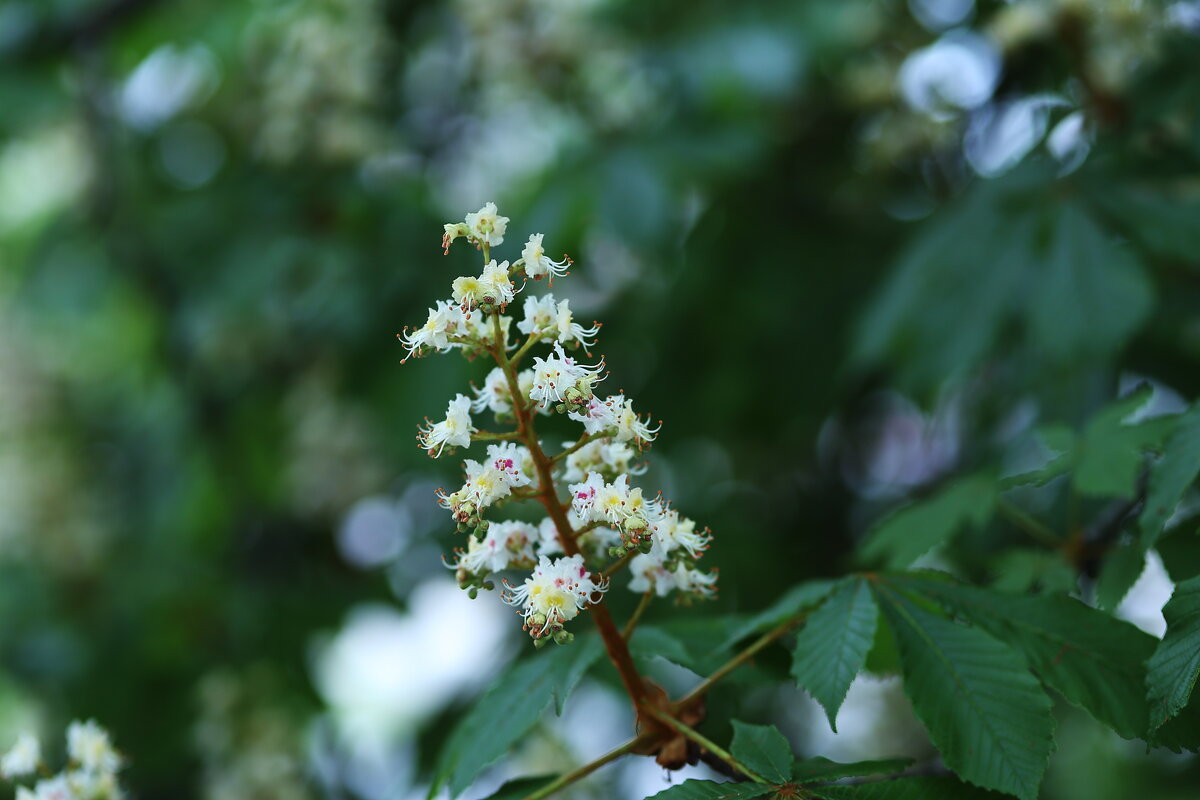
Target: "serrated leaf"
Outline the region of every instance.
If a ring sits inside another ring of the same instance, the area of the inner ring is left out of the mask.
[[[1137,542],[1118,545],[1105,556],[1096,585],[1096,603],[1100,608],[1110,611],[1114,611],[1145,569],[1146,561],[1146,554]]]
[[[1059,208],[1051,228],[1053,237],[1028,304],[1028,320],[1033,340],[1039,345],[1039,353],[1051,360],[1063,362],[1084,357],[1105,357],[1121,346],[1143,322],[1152,307],[1153,293],[1142,266],[1130,252],[1111,240],[1085,212],[1069,203]]]
[[[785,737],[773,726],[753,725],[734,720],[732,724],[734,731],[730,750],[734,758],[770,782],[781,783],[787,781],[791,774],[793,756],[790,745]]]
[[[550,784],[557,776],[549,774],[547,775],[523,777],[506,782],[495,792],[483,800],[522,800],[530,794],[539,789]]]
[[[536,724],[557,692],[566,692],[569,676],[575,673],[577,660],[594,660],[598,653],[586,646],[569,645],[533,655],[507,671],[462,718],[450,735],[439,756],[429,794],[432,799],[445,786],[452,797],[457,797],[488,766],[500,758]]]
[[[1151,704],[1151,729],[1157,729],[1187,705],[1200,673],[1200,576],[1177,584],[1171,598],[1162,610],[1167,622],[1166,634],[1147,663],[1148,698]]]
[[[725,649],[750,635],[773,627],[817,604],[829,594],[837,584],[837,581],[823,579],[804,582],[793,587],[768,608],[745,621],[730,632],[722,646]]]
[[[905,576],[894,579],[895,584],[936,600],[1020,651],[1042,681],[1128,739],[1144,736],[1148,717],[1142,688],[1145,680],[1144,662],[1154,650],[1155,638],[1133,626],[1066,596],[1026,596],[1008,595],[941,580]]]
[[[966,784],[952,777],[915,777],[869,783],[852,786],[830,786],[816,788],[814,796],[826,800],[1003,800],[1004,795]]]
[[[1080,439],[1072,480],[1075,487],[1084,495],[1114,497],[1132,497],[1147,451],[1159,445],[1177,421],[1175,416],[1161,416],[1135,423],[1126,423],[1126,419],[1144,405],[1152,395],[1152,390],[1147,386],[1099,410],[1088,423]]]
[[[1184,751],[1200,752],[1200,695],[1194,693],[1191,701],[1182,709],[1151,734],[1148,740],[1153,746],[1167,748],[1177,753]]]
[[[1194,407],[1180,417],[1166,444],[1161,458],[1152,466],[1148,482],[1145,506],[1139,521],[1142,548],[1148,549],[1153,546],[1186,490],[1200,474],[1200,407]]]
[[[793,767],[793,781],[803,784],[826,782],[848,777],[855,777],[895,773],[908,768],[913,763],[912,759],[904,758],[864,761],[848,763],[838,763],[822,757],[816,757],[797,762]]]
[[[832,729],[836,732],[837,713],[855,676],[863,667],[874,640],[878,611],[866,581],[855,578],[843,582],[809,617],[795,644],[791,674],[798,684],[809,692],[824,708]]]
[[[915,711],[947,765],[966,781],[984,787],[1006,792],[1027,800],[1035,800],[1053,745],[1053,722],[1051,701],[1015,650],[979,629],[958,624],[924,609],[895,589],[876,583],[875,587],[880,606],[898,641],[905,688]]]
[[[645,799],[646,800],[746,800],[763,796],[774,790],[770,785],[751,783],[718,783],[693,779],[674,786]]]
[[[997,482],[991,475],[973,475],[960,478],[948,484],[930,497],[903,508],[889,516],[873,529],[862,549],[864,559],[870,561],[883,561],[889,568],[904,568],[934,547],[943,543],[967,526],[980,527],[991,517],[997,494]]]

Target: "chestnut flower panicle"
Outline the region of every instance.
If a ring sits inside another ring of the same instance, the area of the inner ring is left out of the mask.
[[[422,426],[417,440],[431,456],[486,441],[486,455],[464,460],[464,483],[450,494],[438,489],[438,501],[468,538],[447,563],[470,595],[495,588],[491,575],[518,570],[532,570],[511,584],[505,578],[502,598],[517,609],[536,645],[571,641],[566,624],[603,601],[613,574],[627,566],[632,574],[628,587],[649,597],[673,594],[682,601],[713,595],[717,574],[696,568],[712,537],[670,506],[660,495],[649,496],[632,479],[645,471],[644,452],[661,430],[634,411],[633,401],[620,392],[602,399],[592,389],[608,375],[603,357],[596,363],[580,363],[567,351],[594,346],[600,323],[587,328],[575,321],[568,299],[526,294],[517,330],[525,339],[511,340],[512,318],[502,313],[522,288],[512,278],[563,277],[572,261],[546,258],[542,233],[531,234],[517,262],[497,261],[491,249],[503,243],[510,220],[490,203],[444,228],[444,249],[461,237],[483,252],[482,273],[453,280],[450,299],[436,301],[425,324],[400,336],[409,357],[459,349],[468,360],[485,355],[496,363],[470,397],[460,393],[449,403],[445,419]],[[535,431],[538,416],[558,413],[583,427],[578,438],[551,455]],[[536,501],[548,513],[540,522],[487,519],[505,505],[527,501]],[[470,416],[490,411],[500,430],[482,430]],[[549,345],[549,352],[533,353],[535,347]]]

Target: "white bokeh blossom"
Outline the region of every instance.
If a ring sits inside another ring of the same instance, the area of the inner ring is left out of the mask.
[[[41,757],[40,741],[30,733],[26,732],[20,735],[14,745],[0,759],[0,776],[8,779],[32,774],[37,770]]]

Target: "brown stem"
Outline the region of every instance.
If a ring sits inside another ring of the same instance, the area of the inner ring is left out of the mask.
[[[493,315],[493,329],[496,341],[493,355],[505,374],[517,418],[519,435],[531,454],[538,477],[537,499],[542,503],[555,526],[561,548],[567,557],[580,554],[575,532],[558,497],[553,477],[553,462],[542,449],[536,435],[533,416],[517,401],[521,396],[516,372],[506,352],[498,315]],[[606,604],[602,602],[590,608],[591,616],[603,640],[609,657],[619,674],[640,721],[648,721],[643,709],[648,706],[649,694],[647,687],[637,670],[626,642],[614,622]]]

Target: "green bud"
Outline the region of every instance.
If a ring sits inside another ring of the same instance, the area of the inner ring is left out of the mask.
[[[550,640],[546,636],[541,638],[534,638],[534,644],[535,648],[539,649],[545,646]]]
[[[543,614],[538,613],[533,615],[530,619],[530,624],[535,628],[541,629],[547,624],[547,617]]]
[[[560,630],[553,634],[553,641],[558,645],[562,645],[571,642],[574,638],[573,634],[565,630]]]
[[[495,587],[495,582],[488,580],[490,581],[486,581],[482,584],[482,588],[488,591],[492,591]]]
[[[478,594],[478,589],[475,587],[471,587],[468,591],[469,598],[473,600],[477,598]]]
[[[653,546],[652,541],[648,540],[644,540],[639,544],[638,549],[640,553],[645,554],[649,554]]]
[[[482,533],[486,535],[490,525],[489,521],[485,520],[481,520],[477,527],[477,531]]]

